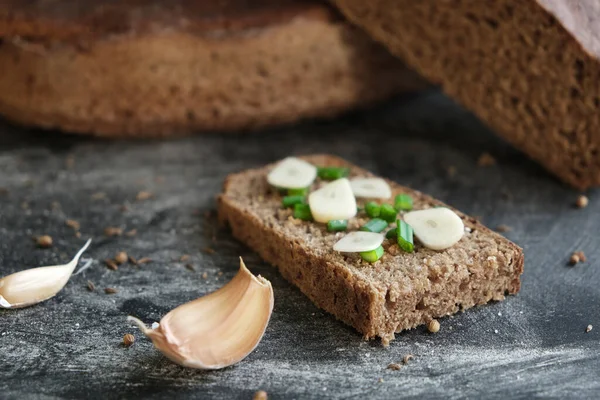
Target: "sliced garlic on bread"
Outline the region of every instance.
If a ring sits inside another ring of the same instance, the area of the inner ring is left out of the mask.
[[[384,235],[379,233],[360,231],[354,231],[345,236],[334,245],[333,250],[340,252],[365,252],[377,249],[384,242]]]
[[[280,162],[277,166],[272,169],[267,176],[267,180],[270,185],[280,188],[291,189],[302,189],[310,186],[316,178],[317,174],[317,168],[311,164],[296,157],[288,157]]]
[[[357,212],[356,200],[349,182],[347,178],[342,178],[332,182],[313,192],[309,195],[308,200],[313,219],[317,222],[326,223],[331,220],[344,220],[349,219],[355,216]]]
[[[371,198],[388,199],[392,197],[392,193],[391,189],[389,185],[384,179],[378,178],[356,178],[351,180],[351,185],[353,192],[356,197],[365,198]]]
[[[434,250],[444,250],[456,244],[462,237],[464,233],[464,224],[460,217],[454,212],[447,208],[440,207],[409,212],[403,215],[403,220],[413,228],[414,234],[425,247]]]

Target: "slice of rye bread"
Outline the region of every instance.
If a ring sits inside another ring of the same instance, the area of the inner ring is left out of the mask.
[[[64,0],[0,0],[0,79],[0,114],[18,123],[105,136],[164,136],[211,130],[242,130],[292,122],[309,117],[332,117],[356,106],[365,106],[400,92],[425,88],[425,82],[358,29],[351,26],[330,6],[311,0],[218,1],[166,0],[91,1],[79,2]]]
[[[265,177],[274,164],[262,168],[249,170],[228,176],[218,200],[219,220],[230,226],[235,237],[259,253],[264,260],[276,266],[284,277],[295,285],[317,305],[364,334],[365,338],[381,337],[386,346],[394,337],[394,333],[427,323],[434,318],[450,315],[462,310],[494,300],[503,300],[506,294],[513,294],[519,291],[524,259],[520,248],[505,238],[481,225],[478,221],[455,210],[467,228],[464,237],[454,246],[443,251],[433,251],[416,243],[414,253],[404,253],[394,241],[385,240],[385,255],[373,265],[361,260],[358,254],[344,254],[333,251],[333,245],[344,233],[329,233],[324,225],[292,218],[292,211],[281,207],[281,196],[269,187]],[[302,158],[317,166],[346,166],[351,168],[351,176],[373,176],[372,174],[341,159],[330,155],[313,155]],[[415,209],[423,209],[445,204],[419,192],[389,181],[394,195],[405,193],[412,196]],[[349,221],[349,230],[355,230],[368,220],[363,213]],[[357,198],[360,207],[366,202]]]
[[[344,14],[428,79],[442,85],[445,92],[471,110],[508,141],[572,186],[583,189],[600,184],[600,13],[600,2],[596,0],[499,0],[495,1],[465,0],[444,1],[432,0],[413,1],[409,0],[332,0]]]

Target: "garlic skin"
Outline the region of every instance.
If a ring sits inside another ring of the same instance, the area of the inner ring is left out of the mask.
[[[129,315],[128,320],[134,322],[146,336],[152,340],[156,348],[174,362],[185,367],[209,370],[220,369],[234,364],[242,360],[256,348],[262,338],[268,324],[274,305],[274,297],[271,283],[260,276],[256,277],[247,268],[240,257],[240,270],[232,280],[220,289],[210,294],[175,308],[162,318],[158,327],[149,330],[143,322]]]
[[[67,283],[78,263],[79,259],[91,243],[90,238],[69,263],[62,265],[51,266],[28,269],[12,274],[0,279],[0,308],[22,308],[36,304],[51,298],[57,294]]]

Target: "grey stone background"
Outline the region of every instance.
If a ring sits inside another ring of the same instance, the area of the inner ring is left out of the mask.
[[[0,399],[105,398],[250,398],[257,389],[267,390],[271,399],[322,398],[598,398],[600,394],[600,251],[599,247],[600,201],[597,190],[589,192],[590,204],[585,210],[572,207],[578,193],[566,187],[528,159],[499,140],[474,117],[435,91],[400,99],[370,110],[349,115],[334,121],[317,121],[251,134],[199,136],[169,141],[108,141],[23,129],[0,123],[0,249],[0,276],[31,267],[67,262],[89,236],[94,240],[85,257],[95,260],[91,268],[72,279],[57,297],[25,310],[0,310]],[[227,174],[297,153],[332,152],[380,174],[439,198],[472,215],[479,216],[490,228],[504,223],[513,229],[505,235],[525,249],[526,259],[522,290],[517,296],[441,320],[441,331],[433,335],[420,328],[400,334],[388,349],[375,342],[364,342],[360,335],[316,307],[248,249],[217,228],[214,215],[204,216],[215,209],[215,199]],[[249,268],[272,281],[276,300],[273,316],[263,341],[249,357],[234,367],[212,372],[184,369],[168,361],[125,319],[129,313],[151,323],[178,305],[215,290],[236,274],[239,256],[243,256]],[[112,272],[101,263],[121,249],[137,258],[149,257],[154,261],[139,267],[125,265]],[[108,238],[102,234],[107,225],[137,230],[137,236]],[[52,249],[38,249],[30,237],[47,233],[55,239]],[[573,250],[584,250],[589,261],[571,268],[566,264]],[[495,167],[477,167],[476,160],[483,151],[498,159]],[[388,363],[398,362],[409,353],[416,357],[399,371],[386,370]],[[64,221],[68,218],[80,221],[82,238],[77,238]],[[124,333],[135,333],[137,342],[128,349],[120,345]],[[178,258],[188,253],[196,271],[189,271]],[[151,191],[153,199],[135,201],[138,191]],[[96,283],[95,292],[86,290],[87,279]],[[117,294],[105,295],[104,287],[116,287]],[[454,177],[447,176],[450,165],[457,169]],[[217,252],[211,255],[203,251],[208,245]],[[588,323],[597,327],[585,334]]]

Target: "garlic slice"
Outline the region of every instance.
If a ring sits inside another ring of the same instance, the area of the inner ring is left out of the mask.
[[[41,267],[24,270],[10,275],[0,279],[0,308],[20,308],[30,306],[46,300],[56,295],[67,283],[78,263],[79,259],[91,242],[90,238],[69,263],[61,265]]]
[[[356,178],[350,181],[353,192],[356,197],[363,198],[373,198],[388,199],[392,197],[392,193],[391,189],[389,185],[384,179],[380,178]]]
[[[444,250],[454,245],[461,239],[464,234],[464,224],[460,217],[454,212],[448,208],[441,207],[409,212],[403,216],[403,220],[413,228],[414,234],[425,247],[434,250]]]
[[[313,192],[309,196],[308,200],[313,219],[317,222],[326,223],[331,220],[345,220],[354,217],[357,213],[356,201],[349,182],[347,178],[342,178],[334,181]]]
[[[270,171],[267,177],[267,180],[270,185],[281,188],[290,189],[300,189],[309,187],[317,177],[317,168],[311,164],[298,158],[293,157],[289,157],[279,162],[277,166]]]
[[[232,280],[220,289],[208,295],[177,307],[165,315],[155,329],[148,329],[143,322],[129,315],[128,320],[136,323],[143,333],[152,340],[156,348],[174,362],[186,367],[201,369],[220,369],[234,364],[240,361],[253,351],[260,341],[266,329],[273,309],[274,299],[271,283],[259,275],[257,278],[248,270],[240,257],[240,270]]]
[[[384,241],[384,235],[379,233],[359,231],[355,231],[348,234],[336,243],[333,248],[335,251],[344,252],[364,252],[377,249]]]

